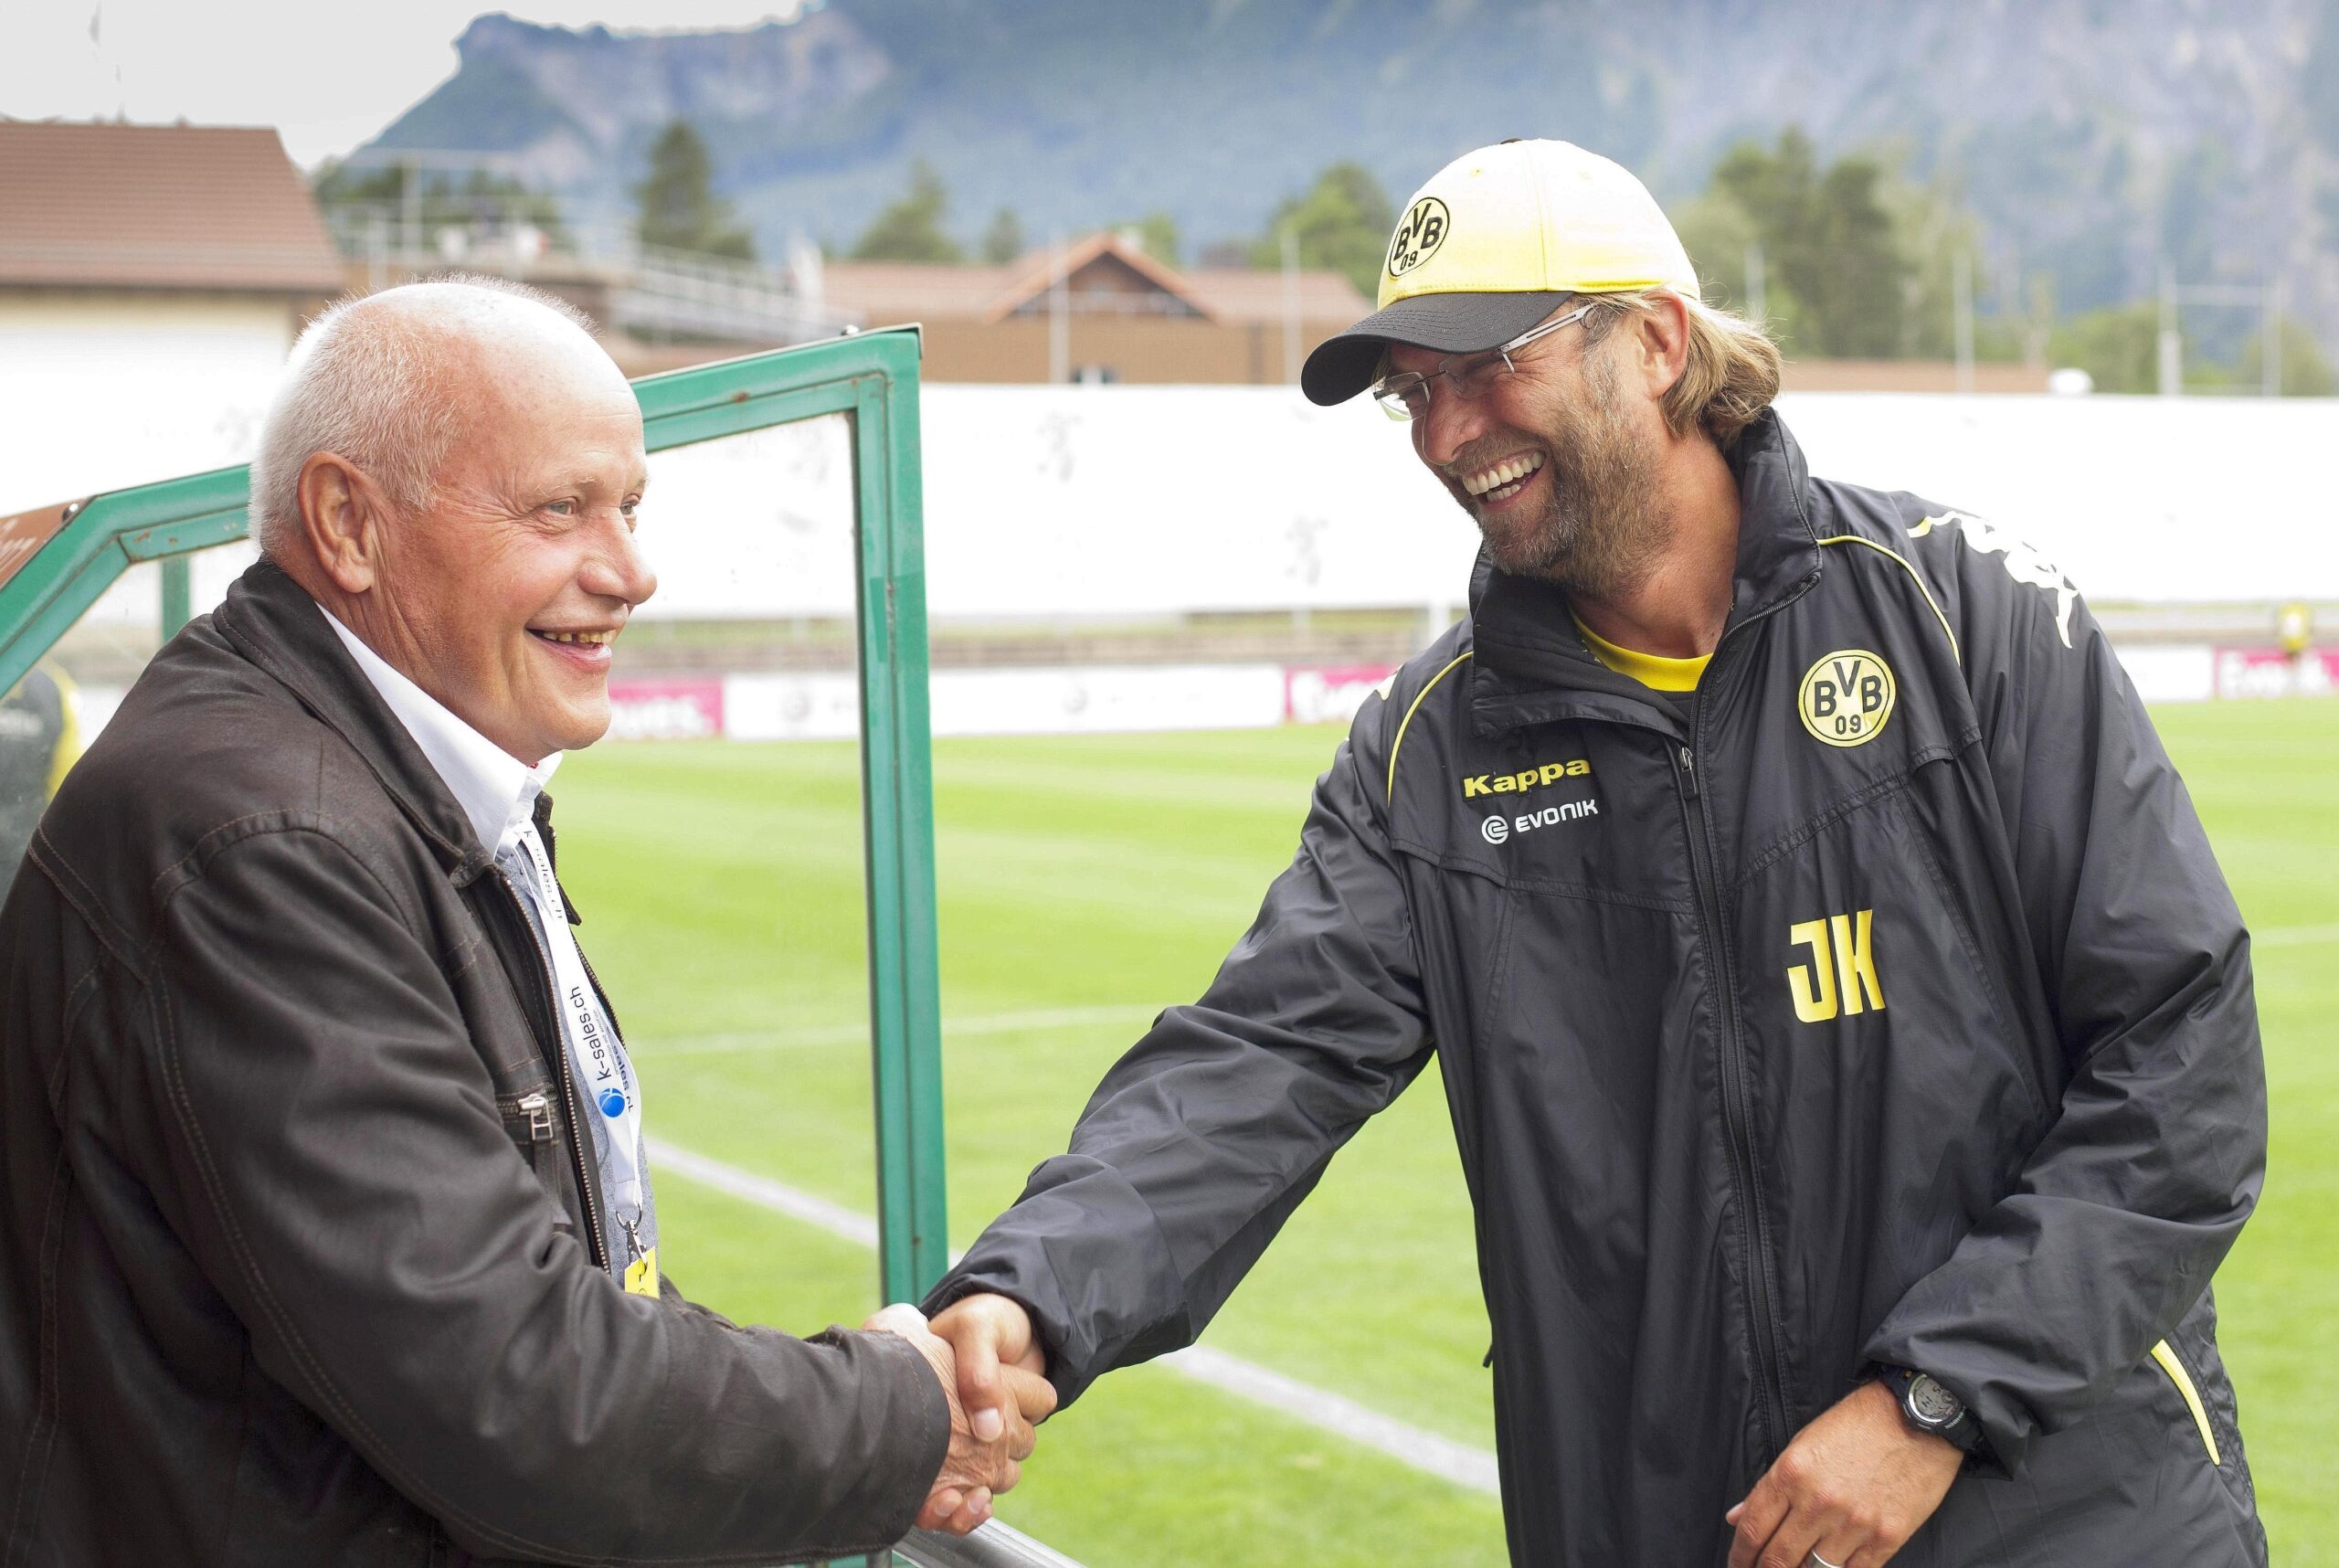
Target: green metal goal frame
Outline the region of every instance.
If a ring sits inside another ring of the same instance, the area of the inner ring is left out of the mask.
[[[859,675],[866,906],[882,1292],[886,1300],[917,1301],[947,1267],[918,390],[921,339],[915,327],[865,333],[637,380],[648,450],[655,451],[841,412],[850,419],[854,461]],[[247,535],[248,470],[238,466],[99,495],[63,508],[61,525],[0,584],[0,692],[11,688],[125,570],[144,560],[165,563]],[[175,572],[164,583],[164,621],[173,628],[185,617],[185,575]]]

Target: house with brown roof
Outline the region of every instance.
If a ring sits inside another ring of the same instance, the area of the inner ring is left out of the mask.
[[[1150,257],[1129,237],[1103,231],[1060,249],[1042,249],[1005,265],[970,266],[830,260],[821,270],[822,304],[873,323],[917,321],[926,326],[925,379],[938,382],[1089,382],[1265,384],[1296,380],[1297,365],[1315,344],[1370,313],[1371,304],[1345,276],[1326,270],[1176,270]]]
[[[272,129],[0,121],[0,512],[244,460],[301,322],[345,287],[345,270],[298,169]]]
[[[341,291],[344,270],[304,182],[272,129],[0,121],[0,291],[165,291],[288,301]]]

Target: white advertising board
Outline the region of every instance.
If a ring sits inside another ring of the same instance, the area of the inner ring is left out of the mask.
[[[1476,543],[1475,527],[1413,455],[1405,430],[1363,399],[1318,410],[1288,387],[930,387],[922,403],[928,609],[937,620],[1166,616],[1196,611],[1459,604]],[[2166,602],[2339,598],[2339,509],[2319,471],[2322,454],[2339,449],[2339,400],[1802,394],[1780,405],[1816,474],[1914,493],[1985,517],[2040,549],[2095,599]],[[662,617],[843,615],[852,609],[851,463],[841,419],[659,455],[643,538],[668,587],[644,613]]]
[[[1285,720],[1286,673],[1280,664],[1120,667],[1048,667],[938,670],[928,677],[932,733],[940,736],[1109,733],[1275,726]],[[857,686],[851,673],[822,673],[807,674],[735,674],[723,679],[720,709],[724,734],[740,740],[850,738],[857,734]]]
[[[1405,430],[1364,399],[1318,410],[1289,387],[931,387],[922,396],[927,610],[939,620],[1168,617],[1193,611],[1424,606],[1451,612],[1464,599],[1477,532],[1412,453]],[[1783,398],[1781,410],[1820,475],[1900,490],[1990,519],[2066,570],[2091,599],[2161,603],[2339,599],[2339,512],[2320,460],[2339,448],[2339,400],[1805,394]],[[640,537],[662,586],[641,613],[653,620],[842,618],[854,608],[853,468],[844,418],[833,417],[656,454]],[[50,477],[25,481],[26,503],[150,475],[78,426],[56,445],[7,439],[11,459],[40,449]],[[188,426],[202,440],[161,466],[199,466],[245,456],[261,377],[247,366],[226,413],[206,408]],[[198,570],[194,608],[206,609],[249,554],[226,551]],[[143,572],[114,593],[106,613],[151,618],[153,588]],[[36,389],[0,368],[0,413],[28,410]]]

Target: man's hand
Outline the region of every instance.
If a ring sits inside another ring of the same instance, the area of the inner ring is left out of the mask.
[[[883,1308],[863,1323],[863,1330],[890,1332],[910,1340],[922,1352],[943,1388],[949,1414],[950,1436],[942,1467],[915,1520],[917,1527],[965,1535],[990,1518],[993,1495],[1010,1489],[1020,1478],[1020,1461],[1032,1453],[1036,1438],[1019,1402],[1010,1401],[1010,1419],[991,1410],[990,1437],[979,1436],[970,1425],[959,1394],[958,1361],[950,1345],[932,1332],[924,1315],[912,1306],[898,1303]],[[1053,1389],[1046,1402],[1053,1409]]]
[[[1737,1528],[1728,1568],[1805,1568],[1814,1552],[1835,1568],[1881,1568],[1936,1510],[1963,1462],[1959,1449],[1941,1437],[1910,1432],[1891,1393],[1880,1383],[1868,1383],[1805,1426],[1748,1496],[1725,1516]]]
[[[971,1414],[976,1434],[996,1436],[1012,1424],[1013,1416],[1036,1425],[1055,1409],[1055,1389],[1044,1379],[1045,1358],[1026,1309],[1011,1298],[979,1292],[961,1298],[934,1318],[931,1331],[950,1342],[957,1355],[959,1397]]]

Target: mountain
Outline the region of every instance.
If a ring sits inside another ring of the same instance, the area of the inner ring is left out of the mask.
[[[361,160],[405,150],[487,152],[582,210],[621,217],[653,134],[672,116],[689,117],[711,145],[721,184],[771,255],[797,234],[842,248],[905,186],[913,159],[934,165],[951,192],[950,224],[971,239],[999,207],[1011,207],[1034,238],[1168,210],[1190,247],[1256,232],[1275,205],[1340,158],[1364,163],[1398,201],[1439,164],[1466,148],[1510,135],[1563,136],[1625,161],[1670,203],[1694,194],[1724,148],[1798,122],[1826,154],[1884,148],[1911,177],[1960,191],[1981,219],[1995,276],[2049,275],[2065,312],[2149,294],[2164,258],[2186,281],[2283,279],[2289,307],[2339,344],[2339,0],[1646,0],[1633,6],[1557,0],[816,0],[791,18],[741,31],[629,35],[480,16],[460,38],[458,71],[359,152]]]

